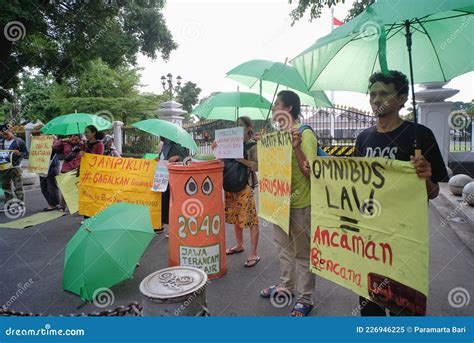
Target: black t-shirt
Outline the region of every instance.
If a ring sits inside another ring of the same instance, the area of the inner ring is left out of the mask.
[[[364,157],[382,157],[405,161],[409,161],[411,156],[415,155],[414,150],[415,128],[413,122],[405,121],[399,127],[392,131],[384,133],[378,132],[375,126],[364,130],[357,138],[353,156]],[[431,182],[444,182],[448,180],[447,171],[436,140],[431,130],[425,126],[417,124],[416,129],[416,133],[418,144],[421,148],[422,154],[431,165],[432,171]]]

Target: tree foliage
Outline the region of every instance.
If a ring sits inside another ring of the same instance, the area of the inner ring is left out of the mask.
[[[292,24],[299,20],[304,16],[308,10],[310,14],[310,21],[319,18],[321,15],[321,11],[325,8],[330,8],[337,5],[339,3],[344,3],[346,0],[297,0],[297,6],[290,14],[292,20]],[[345,19],[345,23],[346,22],[352,19],[363,11],[369,6],[375,2],[375,0],[356,0],[353,5]],[[296,0],[289,0],[289,3],[292,4]]]
[[[338,3],[344,3],[346,0],[297,0],[297,8],[293,9],[290,15],[292,19],[292,24],[299,20],[303,17],[308,9],[310,13],[310,21],[311,21],[320,17],[322,9],[328,7],[334,6]],[[289,0],[289,3],[292,4],[296,0]]]
[[[19,92],[22,111],[22,116],[31,119],[39,119],[46,122],[59,115],[76,112],[95,113],[102,113],[112,120],[121,120],[126,124],[153,116],[160,103],[166,100],[166,96],[153,94],[140,94],[138,90],[140,78],[139,69],[135,68],[118,67],[117,69],[112,69],[99,58],[86,64],[84,72],[78,76],[67,78],[60,85],[53,78],[40,75],[32,75],[26,74],[22,77]]]
[[[4,97],[11,98],[11,90],[16,88],[20,81],[19,74],[29,68],[38,68],[43,75],[51,74],[58,83],[72,76],[77,76],[83,73],[87,63],[100,57],[108,65],[113,68],[136,63],[136,56],[139,52],[150,58],[155,58],[160,54],[163,59],[168,59],[171,51],[177,47],[167,26],[161,11],[164,6],[165,0],[132,1],[128,0],[100,1],[52,1],[48,0],[32,1],[0,1],[0,27],[9,33],[0,35],[0,102]]]
[[[175,100],[183,105],[183,109],[187,111],[186,120],[189,120],[190,114],[193,110],[193,106],[198,103],[198,101],[201,90],[197,85],[197,84],[190,81],[187,81],[183,87],[181,87]]]

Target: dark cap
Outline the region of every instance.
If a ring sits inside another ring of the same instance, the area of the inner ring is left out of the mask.
[[[0,130],[1,132],[5,132],[12,129],[12,128],[11,124],[7,123],[0,125]]]

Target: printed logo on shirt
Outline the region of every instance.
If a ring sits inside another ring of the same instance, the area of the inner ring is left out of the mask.
[[[383,157],[391,159],[396,159],[396,155],[398,151],[398,147],[383,147],[385,148],[377,147],[367,147],[366,150],[366,157]]]

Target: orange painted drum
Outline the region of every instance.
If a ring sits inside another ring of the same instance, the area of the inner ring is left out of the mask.
[[[181,163],[169,164],[170,205],[169,226],[169,266],[188,266],[198,268],[204,271],[208,274],[209,279],[215,279],[224,275],[226,271],[226,258],[224,202],[223,197],[223,170],[224,166],[222,162],[214,160],[203,162],[188,162],[186,166]]]

